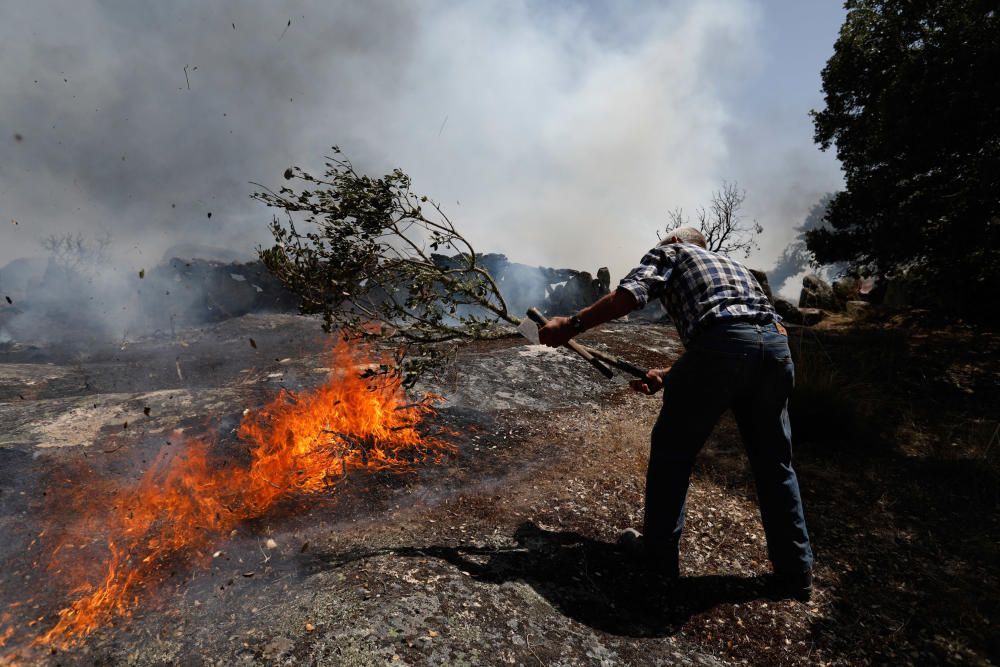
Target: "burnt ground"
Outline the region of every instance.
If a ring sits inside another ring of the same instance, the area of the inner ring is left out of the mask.
[[[178,429],[215,432],[224,451],[244,408],[262,404],[280,387],[305,388],[324,379],[324,342],[313,319],[257,314],[166,337],[101,346],[82,340],[75,349],[15,348],[0,353],[0,553],[0,608],[32,596],[33,603],[11,609],[17,630],[0,653],[15,664],[704,664],[989,664],[998,660],[997,605],[997,339],[969,332],[793,331],[800,385],[795,400],[797,463],[817,555],[816,594],[810,603],[771,600],[765,595],[766,555],[752,486],[732,420],[726,416],[706,446],[691,487],[680,584],[672,585],[640,570],[613,546],[619,531],[640,522],[648,434],[659,400],[629,393],[622,380],[606,382],[573,356],[508,340],[468,347],[446,375],[426,387],[446,396],[437,420],[461,432],[458,455],[441,466],[426,466],[404,476],[352,475],[331,498],[297,501],[212,543],[210,552],[181,560],[126,618],[65,652],[26,648],[28,640],[53,624],[64,597],[47,589],[31,540],[55,511],[47,494],[81,468],[124,478],[135,475]],[[586,339],[644,364],[670,363],[681,349],[671,328],[624,322],[587,334]]]

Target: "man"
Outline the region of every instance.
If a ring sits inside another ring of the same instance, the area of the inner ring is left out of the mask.
[[[774,574],[772,581],[777,595],[807,600],[811,593],[812,552],[806,528],[798,483],[791,461],[791,433],[786,404],[793,385],[794,371],[785,330],[760,285],[744,265],[708,250],[703,235],[695,229],[683,227],[673,231],[622,279],[617,289],[571,317],[555,317],[538,333],[543,344],[558,348],[575,335],[644,306],[650,299],[660,298],[686,346],[684,355],[669,369],[651,369],[645,379],[632,381],[633,389],[651,395],[663,388],[663,406],[651,435],[651,452],[647,472],[643,534],[627,530],[621,543],[636,547],[670,578],[678,577],[678,548],[683,524],[689,479],[695,457],[726,408],[733,410],[756,481],[758,499]]]

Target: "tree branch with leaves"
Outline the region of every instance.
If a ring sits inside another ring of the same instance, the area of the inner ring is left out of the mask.
[[[347,338],[391,340],[397,344],[396,366],[383,366],[379,372],[402,374],[408,385],[446,359],[459,341],[497,338],[510,332],[504,324],[517,325],[520,320],[511,313],[495,280],[478,261],[478,253],[436,201],[412,191],[410,177],[398,169],[378,178],[359,173],[335,146],[322,176],[315,176],[296,167],[285,170],[285,180],[301,182],[299,190],[284,186],[276,190],[254,183],[260,190],[251,196],[284,214],[273,218],[270,228],[275,245],[258,250],[263,263],[291,290],[300,297],[302,313],[323,315],[324,331],[338,331]]]

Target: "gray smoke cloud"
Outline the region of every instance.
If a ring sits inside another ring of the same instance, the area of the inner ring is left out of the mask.
[[[437,198],[475,245],[521,262],[588,269],[609,265],[615,280],[654,242],[670,208],[703,205],[723,179],[739,181],[748,190],[747,211],[766,226],[761,252],[751,263],[770,266],[820,195],[838,187],[836,164],[811,146],[806,105],[783,108],[747,104],[749,83],[768,82],[770,6],[742,0],[613,3],[479,2],[196,2],[149,3],[76,1],[9,4],[0,9],[0,147],[0,265],[18,257],[41,254],[38,241],[55,233],[112,234],[111,259],[124,277],[153,266],[176,244],[215,246],[250,259],[257,244],[268,242],[269,211],[248,198],[251,180],[277,186],[287,165],[319,169],[328,146],[338,143],[362,170],[382,173],[398,165],[413,176],[416,189]]]

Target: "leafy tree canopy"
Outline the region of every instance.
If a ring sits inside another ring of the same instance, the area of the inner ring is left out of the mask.
[[[970,311],[985,298],[995,298],[1000,270],[1000,35],[1000,2],[979,0],[848,0],[846,17],[832,55],[822,73],[826,107],[814,113],[815,139],[824,150],[834,145],[845,174],[846,188],[829,202],[828,226],[807,233],[808,246],[820,263],[847,261],[854,270],[884,277],[906,271],[959,309]]]

